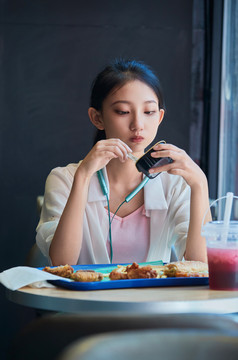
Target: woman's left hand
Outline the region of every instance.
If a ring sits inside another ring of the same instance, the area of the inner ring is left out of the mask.
[[[197,186],[201,186],[201,183],[208,183],[205,175],[201,169],[189,156],[185,151],[171,144],[158,144],[153,147],[155,151],[151,153],[151,156],[155,158],[166,157],[170,157],[173,161],[172,163],[161,166],[156,168],[150,169],[150,173],[162,172],[165,171],[169,173],[169,174],[178,175],[182,176],[187,183],[191,188],[195,188]]]
[[[160,172],[165,171],[170,174],[182,176],[191,189],[190,206],[190,217],[186,243],[186,248],[184,256],[185,260],[193,260],[207,262],[206,240],[201,235],[201,227],[203,222],[211,221],[211,213],[206,211],[209,207],[209,199],[207,179],[204,173],[200,168],[188,155],[185,151],[171,144],[159,144],[153,147],[155,151],[150,155],[155,158],[165,157],[169,157],[174,161],[171,163],[151,170],[155,172]],[[206,212],[206,218],[203,218]]]

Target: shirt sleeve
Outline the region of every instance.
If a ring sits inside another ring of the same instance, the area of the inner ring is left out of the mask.
[[[190,214],[190,195],[191,191],[189,186],[182,177],[179,182],[175,187],[171,203],[171,216],[170,220],[173,225],[173,229],[172,244],[170,244],[174,247],[178,260],[182,260],[183,259],[186,248],[187,235],[189,226]]]
[[[63,168],[59,167],[52,170],[48,176],[46,181],[45,188],[44,200],[41,213],[40,220],[37,227],[36,232],[36,242],[42,253],[50,260],[49,255],[49,250],[51,243],[53,237],[57,227],[71,190],[73,180],[73,176],[67,167]]]

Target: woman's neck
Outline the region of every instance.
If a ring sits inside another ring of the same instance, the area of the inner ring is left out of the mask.
[[[124,162],[125,163],[120,162],[118,159],[114,159],[110,161],[106,167],[107,169],[107,173],[110,185],[111,183],[115,184],[119,183],[123,186],[130,188],[131,187],[137,186],[142,180],[142,175],[137,169],[134,162],[129,159]]]

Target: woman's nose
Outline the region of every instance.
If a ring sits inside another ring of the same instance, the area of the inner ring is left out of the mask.
[[[138,130],[136,131],[140,130],[143,130],[144,126],[143,120],[141,115],[137,114],[133,114],[130,126],[130,129],[133,131]]]

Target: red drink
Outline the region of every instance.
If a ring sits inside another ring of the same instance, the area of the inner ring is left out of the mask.
[[[208,256],[209,276],[209,285],[211,289],[218,290],[238,290],[238,248],[209,248],[208,246],[207,251]]]

